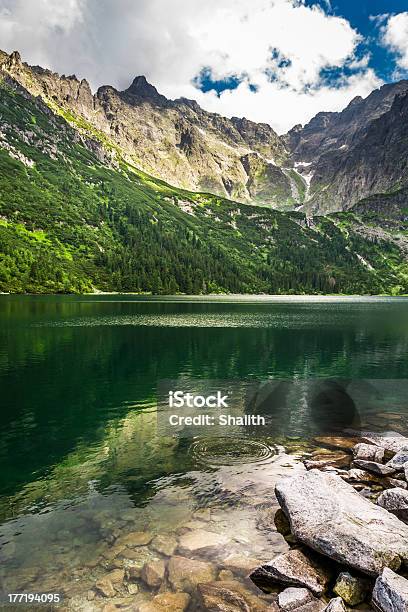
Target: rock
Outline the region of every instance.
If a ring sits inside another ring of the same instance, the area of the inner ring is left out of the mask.
[[[345,606],[341,597],[338,597],[331,600],[325,609],[324,612],[347,612]]]
[[[304,605],[310,602],[314,598],[308,589],[303,588],[299,588],[289,587],[280,593],[278,597],[278,603],[281,610],[288,612],[295,610]]]
[[[276,529],[281,535],[285,536],[290,534],[290,524],[286,516],[280,507],[276,512],[274,516],[274,522]]]
[[[161,560],[150,561],[144,565],[141,571],[141,578],[149,587],[154,588],[158,588],[164,580],[166,565],[164,561],[160,559]]]
[[[385,450],[382,448],[375,445],[368,444],[362,443],[358,443],[353,449],[353,454],[355,459],[359,459],[364,460],[373,461],[377,463],[381,463],[384,459]]]
[[[388,478],[384,478],[383,483],[386,489],[387,488],[392,488],[399,487],[397,488],[407,489],[408,485],[405,481],[394,478],[386,477]]]
[[[408,580],[396,574],[388,568],[384,568],[382,575],[377,578],[373,593],[372,601],[376,608],[382,612],[408,612]]]
[[[138,612],[184,612],[188,607],[190,600],[190,596],[186,593],[181,592],[177,593],[168,592],[164,592],[155,596],[151,601],[143,603],[137,608]]]
[[[247,575],[260,565],[260,561],[257,559],[243,555],[232,554],[222,561],[222,565],[228,570],[230,570],[235,573],[243,576]]]
[[[372,461],[357,459],[354,461],[354,465],[361,469],[366,470],[375,474],[384,476],[388,476],[395,473],[396,469],[391,467],[386,464],[386,465]]]
[[[314,454],[312,458],[304,460],[303,462],[307,470],[308,469],[321,469],[327,467],[346,468],[350,466],[351,460],[350,455],[340,452],[329,451],[325,453]]]
[[[276,485],[275,490],[279,503],[290,520],[292,533],[302,542],[314,550],[339,562],[350,566],[367,574],[378,575],[385,566],[398,570],[403,560],[408,560],[408,527],[387,511],[363,497],[338,476],[313,469],[283,480]]]
[[[408,439],[397,432],[390,431],[379,434],[375,432],[362,432],[361,441],[381,447],[389,454],[392,456],[404,449],[408,447]]]
[[[177,539],[173,536],[163,534],[155,537],[151,544],[151,548],[163,555],[168,556],[172,556],[177,547]]]
[[[131,548],[134,547],[144,546],[150,544],[153,538],[152,534],[145,532],[132,532],[120,537],[115,544],[116,547],[120,548],[120,546],[124,547],[126,546]]]
[[[96,582],[95,587],[98,592],[104,597],[110,598],[115,596],[115,590],[111,582],[105,577]]]
[[[306,587],[316,595],[321,595],[325,590],[331,577],[330,571],[316,560],[308,557],[300,550],[294,549],[279,555],[269,562],[260,566],[253,571],[250,576],[251,580],[260,588],[267,591],[273,586],[277,584],[282,584],[299,587]]]
[[[191,593],[198,583],[210,582],[216,579],[216,572],[214,566],[209,562],[194,560],[179,556],[174,556],[169,560],[168,567],[168,579],[173,589],[177,591],[184,591]]]
[[[202,529],[199,529],[192,531],[180,536],[178,550],[181,555],[189,555],[193,553],[208,553],[225,546],[228,541],[228,538],[220,534],[214,532],[206,531]]]
[[[403,448],[395,454],[393,458],[387,462],[389,463],[385,464],[393,468],[398,472],[400,472],[404,471],[404,467],[405,463],[408,463],[408,448]]]
[[[334,593],[341,597],[344,602],[351,606],[357,605],[363,602],[367,597],[370,585],[368,580],[366,579],[353,576],[348,572],[341,572],[338,577],[335,585],[333,589]]]
[[[221,581],[229,581],[234,580],[234,575],[232,571],[228,570],[221,570],[218,575],[218,580]]]
[[[135,583],[128,583],[127,585],[127,589],[130,595],[134,595],[138,593],[139,589],[138,585]]]
[[[106,575],[106,576],[103,578],[108,580],[114,585],[123,583],[125,575],[125,571],[122,569],[115,569]]]
[[[331,448],[344,450],[351,451],[356,444],[359,440],[359,438],[351,437],[322,436],[314,438],[314,440],[317,444]]]
[[[268,608],[268,604],[250,591],[242,584],[236,581],[218,582],[209,582],[198,585],[198,589],[199,603],[204,611],[211,612],[265,612]]]
[[[376,503],[383,508],[394,514],[399,518],[403,520],[408,520],[408,491],[401,488],[396,488],[392,489],[388,489],[381,494]]]

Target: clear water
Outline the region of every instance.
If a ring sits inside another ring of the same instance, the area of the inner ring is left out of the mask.
[[[0,579],[2,592],[64,590],[68,604],[79,609],[99,609],[100,601],[87,599],[88,591],[99,577],[113,568],[110,552],[121,535],[135,531],[181,536],[189,530],[202,529],[224,535],[228,543],[204,554],[221,568],[225,557],[233,553],[265,560],[288,545],[275,530],[263,528],[270,508],[277,507],[272,488],[276,480],[296,469],[305,442],[301,439],[245,438],[245,431],[236,439],[179,439],[157,435],[156,388],[158,379],[199,379],[264,380],[270,378],[301,379],[325,377],[386,379],[408,379],[408,301],[402,298],[275,298],[259,297],[157,298],[107,295],[80,297],[0,296],[0,375],[1,379],[0,490]],[[144,602],[150,592],[141,582],[138,595],[117,592],[118,599]],[[149,546],[138,548],[138,554],[155,559],[158,554]]]

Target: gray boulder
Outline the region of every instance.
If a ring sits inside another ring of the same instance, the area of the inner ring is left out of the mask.
[[[361,437],[361,441],[378,446],[384,449],[386,453],[392,456],[404,449],[408,447],[408,438],[397,432],[391,431],[380,433],[367,431],[362,433]]]
[[[355,459],[358,459],[372,461],[379,463],[383,462],[385,450],[379,446],[368,444],[362,443],[358,443],[353,449],[353,454]]]
[[[276,495],[282,508],[289,519],[292,532],[297,539],[318,552],[346,565],[353,567],[369,575],[379,575],[385,566],[397,570],[403,561],[408,560],[408,527],[387,511],[363,497],[338,476],[316,470],[311,470],[280,481],[275,488]]]
[[[337,597],[337,598],[331,600],[325,609],[324,612],[347,612],[345,606],[341,597]]]
[[[377,610],[383,612],[408,612],[408,580],[394,573],[391,569],[385,568],[382,573],[377,579],[373,593],[372,602]]]
[[[408,448],[403,448],[403,449],[396,453],[392,459],[388,461],[386,465],[391,467],[395,469],[395,470],[399,472],[403,472],[404,470],[404,466],[408,461]]]
[[[304,587],[308,589],[318,596],[324,592],[331,578],[331,574],[329,570],[314,560],[313,561],[300,550],[294,549],[286,553],[283,553],[277,556],[271,561],[256,568],[250,575],[251,580],[260,588],[267,591],[277,584],[281,584],[298,587]]]
[[[386,465],[372,461],[365,460],[359,459],[354,459],[354,465],[364,470],[383,476],[388,476],[396,472],[396,468],[390,467],[387,463]]]
[[[380,496],[377,501],[378,505],[384,508],[390,512],[394,514],[399,518],[403,520],[408,520],[408,491],[401,488],[386,489]]]

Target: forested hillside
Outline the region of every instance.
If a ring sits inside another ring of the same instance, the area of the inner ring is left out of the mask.
[[[408,291],[405,228],[405,221],[394,222],[385,230],[374,229],[370,220],[351,212],[324,217],[307,218],[300,212],[285,213],[265,208],[236,203],[213,195],[188,192],[174,188],[141,172],[125,160],[103,134],[87,125],[80,125],[55,104],[51,108],[40,99],[33,96],[12,78],[4,75],[0,87],[0,290],[8,292],[84,292],[96,290],[165,293],[198,293],[221,292],[250,293],[403,293]]]

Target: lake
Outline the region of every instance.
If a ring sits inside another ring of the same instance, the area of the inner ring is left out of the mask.
[[[188,386],[199,380],[241,381],[245,386],[268,380],[303,381],[322,379],[382,381],[384,392],[376,403],[377,412],[390,413],[390,420],[405,407],[386,385],[386,381],[400,381],[403,396],[408,375],[408,302],[406,298],[232,297],[149,297],[110,295],[66,296],[0,296],[1,456],[0,485],[0,575],[2,592],[31,591],[64,592],[66,599],[90,609],[100,609],[89,590],[100,576],[113,568],[143,565],[146,560],[169,557],[177,545],[170,542],[191,530],[209,530],[219,535],[222,546],[205,552],[205,557],[221,567],[225,555],[249,555],[263,561],[288,547],[281,534],[264,528],[268,509],[277,507],[272,488],[278,478],[299,469],[299,460],[308,443],[299,423],[306,418],[296,400],[291,403],[292,423],[291,430],[248,435],[239,429],[224,437],[190,437],[161,435],[157,428],[157,385],[159,380],[183,380]],[[129,558],[115,558],[111,553],[119,537],[141,531],[167,541],[166,553],[150,542],[134,548]],[[155,589],[140,581],[132,597],[144,602]],[[131,595],[119,587],[116,595],[124,601]]]

